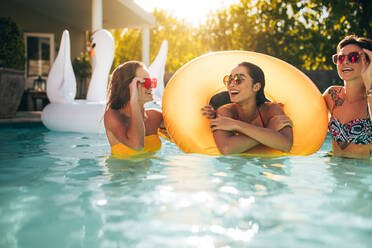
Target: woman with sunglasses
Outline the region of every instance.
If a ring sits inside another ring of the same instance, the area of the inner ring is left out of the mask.
[[[148,152],[155,152],[161,148],[161,141],[157,134],[158,130],[163,120],[161,112],[154,110],[144,110],[144,104],[153,100],[152,89],[156,87],[157,82],[156,79],[151,79],[147,70],[141,62],[134,61],[130,61],[118,66],[113,72],[109,86],[108,93],[108,99],[104,116],[104,121],[107,137],[111,147],[111,151],[113,155],[133,155]]]
[[[248,62],[243,62],[238,65],[232,70],[231,75],[225,76],[224,81],[227,88],[231,104],[224,105],[218,108],[216,118],[214,109],[209,105],[202,108],[203,114],[210,118],[210,123],[216,144],[219,150],[222,154],[237,154],[249,151],[252,148],[260,144],[285,152],[289,152],[292,146],[293,141],[292,122],[284,113],[280,105],[275,103],[268,102],[264,94],[265,80],[263,71],[257,66]]]
[[[329,131],[332,136],[332,150],[334,156],[353,158],[370,158],[370,154],[372,150],[372,126],[371,119],[372,97],[372,67],[370,62],[372,58],[372,40],[365,38],[361,38],[353,35],[348,36],[341,40],[337,47],[337,53],[332,57],[334,64],[336,64],[339,77],[344,81],[344,86],[331,86],[324,92],[323,96],[331,115],[328,127]]]

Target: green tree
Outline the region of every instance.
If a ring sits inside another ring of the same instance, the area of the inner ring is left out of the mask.
[[[208,44],[215,50],[245,50],[258,52],[268,54],[284,60],[296,66],[303,68],[312,66],[305,60],[309,58],[309,51],[315,50],[313,40],[316,39],[315,30],[310,22],[318,19],[316,13],[303,11],[310,5],[306,3],[299,3],[293,0],[289,1],[280,0],[260,1],[241,0],[238,4],[232,5],[227,9],[218,11],[213,15],[210,16],[202,32],[202,36],[206,43],[211,37],[212,39]],[[312,52],[312,57],[316,57],[316,53]]]
[[[210,15],[205,26],[201,30],[201,35],[204,43],[208,45],[212,50],[247,50],[259,52],[271,55],[286,61],[302,69],[315,69],[320,68],[327,69],[332,67],[331,55],[335,52],[335,47],[340,40],[349,34],[371,37],[372,22],[371,1],[358,0],[346,1],[329,0],[325,1],[315,0],[308,1],[282,0],[270,0],[262,1],[240,0],[241,1],[224,10],[220,10]]]
[[[156,26],[150,29],[150,61],[152,62],[155,58],[164,39],[168,41],[168,53],[166,67],[166,71],[175,71],[190,60],[200,55],[206,51],[198,37],[198,30],[177,19],[163,10],[157,10],[155,9],[153,14],[156,19]],[[140,29],[118,29],[112,31],[115,41],[116,48],[113,66],[114,67],[123,62],[131,60],[142,60],[142,33]]]
[[[372,2],[367,0],[351,0],[347,1],[327,0],[312,0],[314,5],[321,6],[323,14],[319,24],[319,32],[321,35],[321,45],[319,52],[326,58],[327,64],[332,65],[331,55],[335,53],[337,44],[347,35],[355,34],[361,36],[372,38]]]
[[[151,29],[151,52],[150,59],[153,60],[156,56],[163,40],[168,40],[168,54],[166,67],[166,71],[175,71],[189,61],[199,56],[207,51],[206,47],[202,45],[200,38],[198,36],[198,29],[186,24],[183,20],[179,20],[163,10],[159,10],[155,9],[153,13],[157,21],[157,25]]]
[[[331,58],[339,41],[347,35],[355,34],[372,38],[372,2],[364,0],[339,1],[335,0],[311,0],[307,1],[287,0],[267,0],[263,1],[251,0],[242,0],[226,8],[210,13],[205,24],[195,28],[174,17],[163,10],[155,10],[153,14],[156,18],[158,24],[150,30],[150,62],[154,59],[163,40],[168,40],[168,55],[166,67],[166,71],[174,71],[192,59],[210,51],[233,50],[244,50],[264,53],[281,59],[301,69],[309,70],[334,68]],[[141,60],[142,48],[142,35],[141,30],[135,29],[113,30],[116,46],[116,52],[114,62],[114,67],[123,62],[130,60]]]
[[[142,35],[141,30],[137,29],[117,29],[111,31],[113,35],[115,42],[115,52],[113,64],[112,69],[120,64],[130,60],[134,60],[141,61],[142,57]]]

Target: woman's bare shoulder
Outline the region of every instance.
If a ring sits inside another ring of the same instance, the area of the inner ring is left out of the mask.
[[[261,109],[264,111],[262,112],[267,114],[266,115],[270,116],[284,114],[283,107],[285,106],[282,103],[266,102],[262,105]]]
[[[326,89],[323,94],[323,97],[327,105],[328,109],[334,108],[333,107],[333,105],[337,98],[338,98],[339,94],[343,88],[343,86],[335,85],[333,85]]]
[[[330,96],[332,97],[333,95],[337,95],[343,87],[344,86],[338,85],[333,85],[329,87],[324,91],[323,96],[326,97]]]
[[[118,110],[109,109],[105,111],[104,115],[104,119],[105,121],[108,120],[106,121],[113,119],[119,118],[120,116],[120,114]]]
[[[222,115],[232,117],[230,116],[235,116],[237,111],[236,108],[236,104],[234,103],[229,103],[231,104],[227,104],[222,106],[217,109],[217,113]]]
[[[147,127],[155,126],[156,128],[156,129],[162,125],[163,118],[162,114],[163,113],[158,110],[154,109],[150,109],[152,110],[146,110],[146,113],[147,117],[145,121]]]
[[[112,127],[118,125],[122,125],[126,123],[127,123],[128,117],[125,115],[119,112],[118,110],[108,109],[104,114],[104,123],[106,127]]]
[[[146,113],[149,118],[154,119],[159,119],[161,120],[163,118],[162,113],[161,111],[154,109],[149,109],[151,110],[146,110]]]

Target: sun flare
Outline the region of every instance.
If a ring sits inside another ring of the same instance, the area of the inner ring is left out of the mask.
[[[149,12],[152,12],[155,8],[159,9],[163,9],[167,11],[181,21],[183,19],[187,22],[195,26],[201,23],[204,23],[207,17],[210,12],[215,10],[227,7],[230,5],[238,2],[238,0],[202,0],[204,1],[196,0],[181,1],[179,0],[134,0],[140,7]]]

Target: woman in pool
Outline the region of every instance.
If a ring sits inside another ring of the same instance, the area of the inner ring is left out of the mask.
[[[264,94],[265,80],[263,71],[257,66],[251,63],[242,62],[232,70],[231,75],[225,76],[224,81],[227,88],[231,103],[218,108],[216,118],[214,118],[215,111],[210,105],[206,106],[202,109],[204,115],[211,119],[210,122],[216,144],[219,150],[222,154],[237,154],[245,152],[254,147],[260,144],[285,152],[289,152],[292,146],[293,141],[292,122],[284,113],[280,105],[275,103],[268,102]]]
[[[324,99],[331,114],[331,118],[328,126],[330,134],[332,135],[332,148],[334,156],[353,158],[370,158],[370,154],[372,150],[372,128],[371,119],[372,97],[372,68],[371,64],[372,54],[372,40],[358,37],[353,35],[345,37],[337,46],[337,54],[333,55],[332,59],[337,66],[338,75],[344,82],[344,86],[331,86],[323,94]]]
[[[148,152],[155,152],[161,148],[161,141],[157,134],[158,129],[163,120],[162,115],[158,110],[144,110],[144,104],[153,100],[152,89],[156,87],[156,79],[151,79],[147,70],[141,62],[134,61],[130,61],[118,66],[113,72],[108,91],[108,100],[104,117],[104,123],[108,140],[111,146],[111,150],[112,154],[125,155],[130,155]]]

